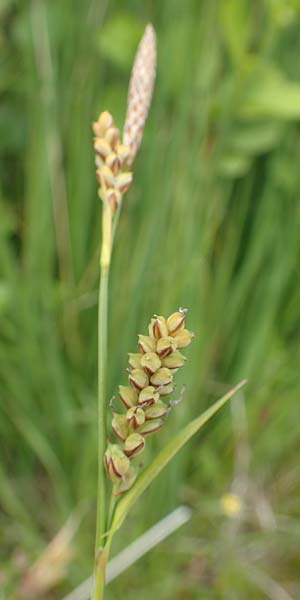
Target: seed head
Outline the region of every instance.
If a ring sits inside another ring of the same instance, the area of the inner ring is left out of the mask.
[[[145,436],[154,433],[162,427],[169,412],[178,402],[170,400],[167,405],[162,399],[174,391],[173,375],[185,362],[185,358],[177,348],[183,348],[189,344],[194,336],[190,331],[184,328],[187,311],[183,309],[179,309],[168,318],[156,315],[150,320],[148,336],[142,335],[138,336],[139,353],[129,353],[128,357],[129,365],[129,386],[119,386],[119,395],[126,409],[126,414],[113,413],[112,424],[113,431],[123,445],[109,444],[105,454],[105,463],[108,476],[114,484],[113,493],[118,495],[128,490],[134,483],[137,474],[130,462],[143,451],[145,444]]]

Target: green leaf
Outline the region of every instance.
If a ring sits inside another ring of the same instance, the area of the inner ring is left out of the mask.
[[[238,154],[231,152],[220,158],[217,167],[218,173],[225,177],[233,178],[234,177],[241,177],[245,175],[249,169],[251,164],[249,157],[242,154]]]
[[[220,22],[227,47],[233,61],[239,62],[245,53],[249,42],[251,30],[251,13],[249,16],[249,5],[247,0],[228,0],[225,2],[220,4]]]
[[[288,80],[278,69],[271,65],[264,64],[260,64],[257,69],[253,69],[249,76],[246,87],[244,99],[239,111],[240,117],[245,118],[264,118],[288,120],[300,119],[300,83]]]
[[[126,13],[120,13],[108,20],[99,35],[99,48],[105,57],[118,67],[127,71],[131,66],[138,44],[143,33],[144,25],[131,15]]]
[[[232,133],[230,141],[230,148],[236,152],[244,153],[250,155],[255,155],[264,152],[266,152],[273,148],[279,141],[284,131],[282,122],[273,120],[261,121],[240,123]]]
[[[171,440],[159,453],[152,462],[141,474],[134,485],[122,498],[117,505],[114,515],[111,528],[108,535],[107,542],[108,547],[116,530],[120,527],[131,508],[146,489],[170,461],[192,436],[199,431],[216,412],[240,389],[245,385],[246,380],[243,380],[220,399],[218,400],[202,414],[192,421]]]

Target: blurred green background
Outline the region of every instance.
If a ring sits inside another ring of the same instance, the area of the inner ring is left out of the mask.
[[[149,455],[240,378],[250,379],[245,391],[195,438],[141,499],[117,538],[113,554],[181,503],[192,506],[192,520],[109,586],[108,599],[282,600],[300,598],[299,558],[300,538],[299,394],[300,326],[299,322],[300,186],[300,0],[123,0],[0,0],[0,390],[1,404],[0,523],[1,537],[0,598],[60,600],[90,574],[93,557],[97,455],[96,409],[97,293],[101,208],[96,191],[91,123],[103,109],[112,112],[119,127],[123,125],[132,59],[146,23],[151,20],[158,35],[158,70],[154,98],[140,152],[134,164],[134,184],[125,199],[116,241],[110,293],[109,384],[111,396],[125,377],[127,351],[135,351],[137,332],[144,332],[151,314],[168,314],[180,305],[189,306],[188,325],[198,336],[187,352],[189,362],[178,379],[187,384],[186,396],[160,435],[149,441]],[[45,562],[54,584],[28,582],[28,570],[71,516],[79,522],[70,545],[54,562],[52,554]],[[236,493],[241,510],[229,516],[227,493]]]

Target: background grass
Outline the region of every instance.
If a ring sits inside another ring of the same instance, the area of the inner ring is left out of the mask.
[[[1,0],[0,11],[0,198],[0,358],[1,436],[0,505],[2,598],[25,596],[19,587],[24,573],[74,511],[81,518],[73,544],[76,556],[68,563],[65,578],[52,590],[31,597],[59,599],[91,573],[95,514],[96,447],[96,331],[100,208],[96,192],[91,124],[101,110],[109,109],[122,128],[130,68],[137,44],[147,21],[151,20],[158,34],[158,71],[154,99],[142,147],[134,166],[134,184],[124,203],[114,257],[111,290],[109,385],[112,396],[119,382],[124,383],[127,351],[134,351],[137,332],[143,332],[152,313],[169,313],[180,305],[189,306],[188,326],[198,335],[188,353],[189,361],[180,377],[187,386],[187,394],[161,434],[149,444],[150,453],[242,376],[250,379],[244,396],[221,414],[180,455],[140,501],[114,547],[122,547],[182,501],[193,506],[193,521],[110,585],[107,598],[244,600],[266,598],[278,600],[300,596],[299,563],[299,369],[300,347],[299,341],[300,119],[300,2],[296,0],[168,0],[164,2],[112,1]],[[241,519],[228,519],[219,500],[231,489],[239,493],[244,509]]]

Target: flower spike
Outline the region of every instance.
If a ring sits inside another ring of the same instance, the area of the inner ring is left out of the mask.
[[[167,404],[163,399],[174,391],[173,377],[176,371],[184,365],[186,359],[177,348],[184,348],[190,343],[194,336],[190,331],[184,328],[187,310],[181,308],[166,319],[162,316],[154,316],[149,323],[149,336],[138,335],[139,353],[129,353],[129,366],[128,370],[129,386],[119,386],[119,395],[126,409],[126,414],[119,414],[113,411],[112,424],[112,430],[119,440],[119,444],[109,444],[105,454],[105,465],[108,476],[114,484],[113,491],[114,495],[119,495],[127,491],[133,484],[137,475],[136,470],[131,461],[145,449],[145,437],[159,430],[163,425],[172,407],[180,402],[170,400]],[[101,120],[100,125],[104,127]]]

